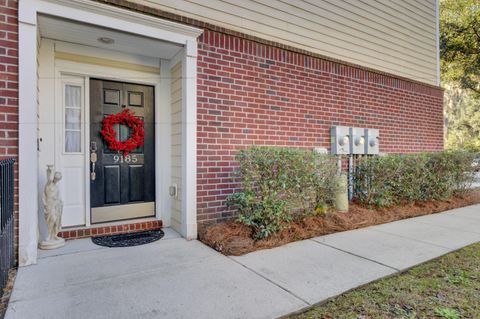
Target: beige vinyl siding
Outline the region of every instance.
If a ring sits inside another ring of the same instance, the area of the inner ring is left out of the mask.
[[[181,215],[181,148],[182,122],[181,124],[182,106],[182,79],[181,81],[182,69],[180,62],[171,69],[172,80],[171,78],[171,121],[172,125],[171,144],[171,153],[172,157],[171,166],[171,176],[172,184],[177,184],[178,188],[178,196],[173,198],[172,197],[171,218],[171,224],[172,228],[179,232],[181,231],[181,224],[182,222]]]
[[[432,84],[437,84],[436,5],[434,0],[305,0],[148,0],[136,2],[166,11],[193,18],[236,31],[292,46],[338,59]]]

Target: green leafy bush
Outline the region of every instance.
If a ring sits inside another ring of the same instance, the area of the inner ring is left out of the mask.
[[[461,151],[453,152],[427,153],[403,155],[391,155],[376,157],[370,157],[362,159],[356,168],[355,177],[355,198],[366,204],[380,206],[387,206],[404,202],[408,202],[445,199],[463,192],[474,179],[474,170],[471,164],[475,154]]]
[[[319,154],[306,150],[272,147],[251,147],[239,152],[237,158],[239,165],[237,176],[242,190],[233,194],[227,199],[227,205],[236,207],[239,212],[238,220],[253,228],[256,239],[265,238],[281,230],[283,226],[291,220],[295,214],[309,213],[314,211],[317,207],[322,208],[334,201],[336,166],[334,156]]]

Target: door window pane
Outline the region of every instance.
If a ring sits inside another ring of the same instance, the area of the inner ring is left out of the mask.
[[[65,113],[65,117],[66,129],[68,130],[72,129],[76,130],[80,130],[81,128],[81,110],[79,109],[66,108]]]
[[[79,131],[66,131],[65,140],[65,152],[81,152],[81,132]]]
[[[81,148],[82,132],[81,121],[82,113],[81,115],[82,99],[82,87],[74,85],[65,85],[64,110],[65,108],[65,152],[74,152],[76,153],[81,152],[82,146]]]
[[[65,107],[73,107],[80,108],[81,100],[81,86],[67,85],[65,87]]]

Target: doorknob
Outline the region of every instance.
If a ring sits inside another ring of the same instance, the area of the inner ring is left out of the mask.
[[[90,176],[92,181],[95,181],[96,177],[95,166],[96,166],[97,158],[97,147],[96,142],[91,142],[91,146],[90,149],[91,151],[90,156],[91,168],[91,172]]]

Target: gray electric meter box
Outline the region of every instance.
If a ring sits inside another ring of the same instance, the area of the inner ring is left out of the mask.
[[[352,127],[353,128],[350,128],[350,145],[352,153],[353,154],[365,154],[365,129]]]
[[[365,154],[374,155],[379,154],[379,130],[377,129],[365,129]]]
[[[331,129],[331,153],[334,154],[341,155],[350,154],[350,131],[349,127],[337,126],[333,126]]]

